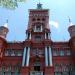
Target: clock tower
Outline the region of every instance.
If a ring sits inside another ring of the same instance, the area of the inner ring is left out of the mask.
[[[40,4],[37,4],[37,8],[35,9],[30,9],[29,12],[29,18],[28,27],[26,33],[27,39],[26,37],[25,44],[26,42],[28,43],[24,45],[26,46],[24,52],[24,53],[22,66],[24,67],[28,67],[29,69],[28,68],[28,73],[30,73],[30,75],[39,75],[37,74],[41,75],[45,74],[43,75],[50,75],[48,74],[54,75],[53,72],[52,56],[51,44],[52,42],[50,36],[49,20],[49,10],[47,9],[43,9],[42,4],[38,3]],[[27,74],[27,71],[26,72]]]

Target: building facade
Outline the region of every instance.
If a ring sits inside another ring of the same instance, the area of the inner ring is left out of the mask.
[[[51,34],[49,26],[49,9],[43,9],[41,4],[39,4],[41,3],[37,4],[37,9],[30,9],[29,12],[29,16],[28,27],[26,31],[26,39],[24,41],[18,42],[19,41],[15,42],[9,42],[5,39],[9,30],[5,24],[5,26],[1,26],[0,29],[0,75],[75,75],[74,69],[75,67],[75,25],[70,26],[68,29],[69,33],[70,33],[70,37],[71,37],[69,41],[63,42],[53,42],[51,39],[50,34]]]

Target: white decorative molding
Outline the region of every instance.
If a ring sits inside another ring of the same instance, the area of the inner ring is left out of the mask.
[[[22,63],[22,67],[24,67],[26,60],[25,62],[26,56],[26,46],[24,49],[23,56]]]
[[[45,62],[46,68],[48,65],[48,54],[47,47],[45,47]]]
[[[52,61],[52,53],[50,45],[49,48],[49,58],[50,66],[53,66]]]
[[[30,54],[30,47],[28,47],[27,54],[26,65],[27,66],[29,66],[29,62]]]

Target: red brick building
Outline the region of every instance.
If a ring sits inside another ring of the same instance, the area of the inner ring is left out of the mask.
[[[26,31],[26,40],[25,40],[21,42],[9,42],[5,39],[8,32],[9,31],[7,27],[5,26],[1,26],[0,29],[0,75],[75,75],[74,69],[75,67],[75,25],[70,26],[68,29],[69,33],[70,33],[70,37],[71,37],[69,41],[63,42],[55,42],[51,40],[50,35],[51,31],[50,33],[49,22],[49,10],[47,9],[43,9],[41,4],[39,4],[41,3],[37,4],[37,9],[30,9],[29,12],[29,16],[28,27]]]

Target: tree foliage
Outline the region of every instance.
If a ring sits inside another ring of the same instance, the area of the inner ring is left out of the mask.
[[[25,2],[25,0],[0,0],[0,6],[5,8],[12,9],[16,9],[14,8],[18,7],[18,2]]]

